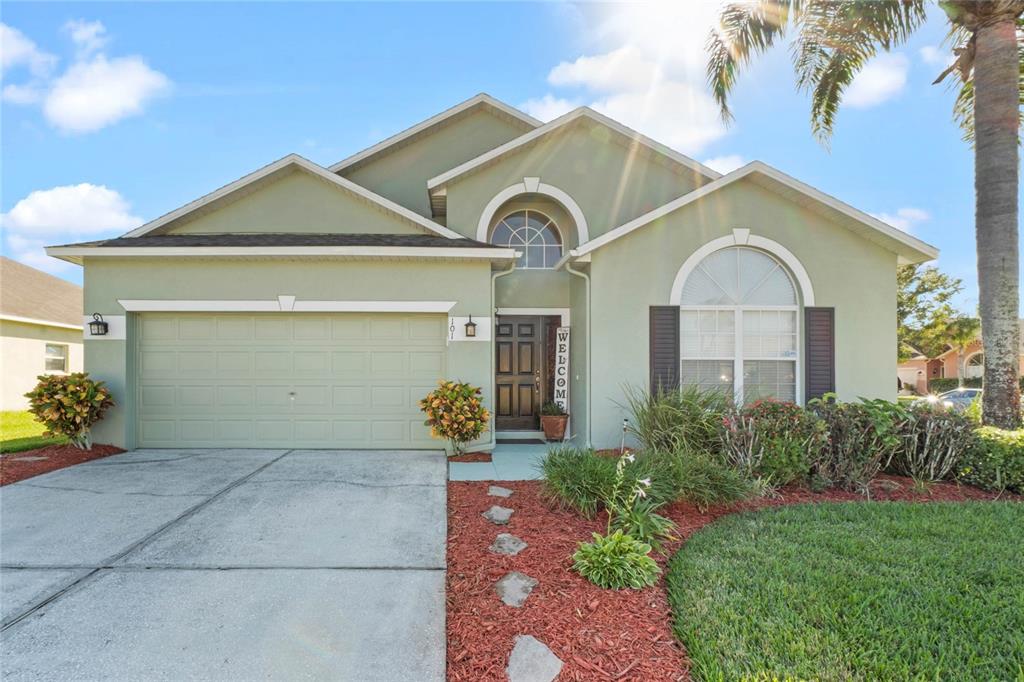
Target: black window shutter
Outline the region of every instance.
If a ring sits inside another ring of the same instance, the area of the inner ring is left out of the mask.
[[[679,387],[680,358],[680,341],[679,310],[678,306],[650,306],[650,389],[652,393],[676,389]]]
[[[811,400],[835,391],[835,334],[834,307],[806,307],[805,312],[805,345],[806,349],[805,388],[805,400]]]

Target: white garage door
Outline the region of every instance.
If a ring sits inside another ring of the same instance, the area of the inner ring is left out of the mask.
[[[141,315],[137,327],[137,391],[138,441],[141,447],[440,448],[441,442],[431,439],[416,404],[446,373],[445,317],[434,314],[217,314],[147,313]]]

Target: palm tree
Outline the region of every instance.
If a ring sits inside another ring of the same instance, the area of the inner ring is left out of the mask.
[[[963,387],[965,382],[965,376],[966,368],[965,364],[967,347],[978,338],[981,327],[979,319],[967,317],[958,317],[949,321],[942,333],[944,339],[949,346],[957,351],[958,386]]]
[[[1019,342],[1018,125],[1021,90],[1019,47],[1024,40],[1016,28],[1024,9],[1024,0],[938,0],[948,19],[957,62],[937,79],[955,72],[963,84],[953,112],[975,144],[976,231],[981,321],[985,336],[983,422],[1005,428],[1017,428],[1021,421],[1017,361]],[[926,19],[926,0],[756,0],[726,5],[709,39],[708,79],[725,119],[731,118],[726,100],[742,67],[783,39],[790,28],[795,34],[791,49],[798,88],[811,93],[811,127],[815,136],[825,144],[831,136],[844,91],[872,56],[903,43]]]

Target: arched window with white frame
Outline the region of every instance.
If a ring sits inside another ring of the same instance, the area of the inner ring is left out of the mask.
[[[492,244],[517,249],[522,253],[516,265],[521,269],[551,269],[558,263],[563,253],[562,239],[558,228],[554,221],[545,214],[533,209],[515,211],[507,215],[498,222],[493,231],[490,240]]]
[[[680,296],[681,384],[725,391],[741,403],[766,397],[798,402],[799,350],[799,299],[792,277],[780,262],[765,252],[744,246],[734,246],[715,251],[699,262],[686,278]]]

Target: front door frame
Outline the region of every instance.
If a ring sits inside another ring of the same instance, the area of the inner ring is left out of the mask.
[[[570,322],[571,316],[570,308],[558,307],[496,307],[494,318],[495,332],[492,336],[492,346],[491,350],[492,358],[497,351],[496,340],[496,327],[499,316],[523,316],[560,317],[560,326],[567,327],[571,326]],[[495,398],[495,411],[497,407],[497,367],[495,363],[491,378],[491,391]],[[497,415],[495,414],[494,428],[497,432]],[[567,426],[567,433],[571,432]]]

